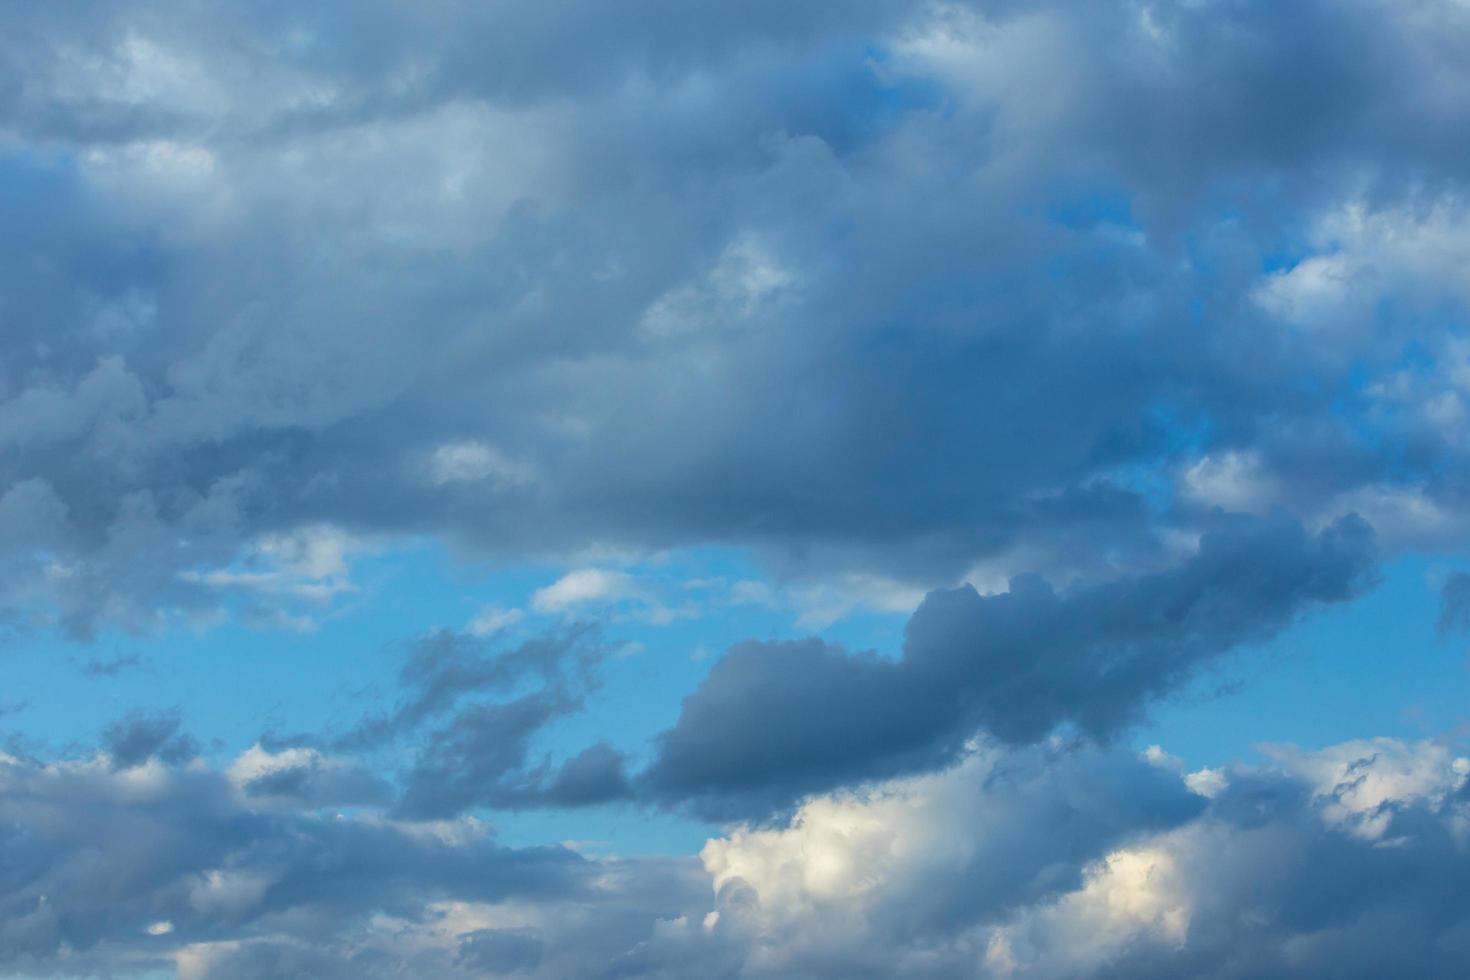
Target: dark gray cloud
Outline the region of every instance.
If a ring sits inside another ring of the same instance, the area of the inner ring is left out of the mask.
[[[793,575],[863,567],[936,586],[987,560],[1013,571],[1145,566],[1235,485],[1204,480],[1205,503],[1165,488],[1249,463],[1273,503],[1316,521],[1376,502],[1387,540],[1433,540],[1460,508],[1464,456],[1452,426],[1414,407],[1463,397],[1446,371],[1399,377],[1407,344],[1446,364],[1456,355],[1433,312],[1465,305],[1435,228],[1456,228],[1469,112],[1449,92],[1466,76],[1453,42],[1470,29],[1453,3],[1336,3],[1161,6],[1126,3],[763,5],[734,19],[715,5],[641,4],[615,18],[581,3],[410,12],[388,5],[234,12],[225,31],[186,5],[18,11],[0,56],[0,112],[19,149],[0,160],[2,342],[0,494],[1,577],[12,621],[156,628],[160,607],[185,617],[234,598],[261,623],[259,579],[208,574],[251,562],[262,537],[325,524],[362,533],[430,533],[497,558],[565,552],[591,542],[638,548],[717,542],[750,546]],[[1263,494],[1234,493],[1227,507],[1253,510]],[[1401,311],[1372,321],[1353,310]]]
[[[402,809],[407,814],[420,817],[452,815],[486,799],[504,778],[520,773],[526,764],[532,736],[553,718],[569,709],[559,697],[540,692],[502,703],[478,704],[462,710],[445,726],[429,734],[406,777]]]
[[[736,829],[706,846],[701,859],[588,859],[561,847],[507,849],[480,822],[399,823],[374,815],[257,807],[228,779],[203,767],[157,768],[145,780],[96,760],[42,763],[0,758],[0,968],[29,976],[108,975],[131,977],[174,968],[184,980],[260,977],[521,976],[822,978],[882,976],[1034,978],[1195,975],[1208,977],[1451,975],[1463,954],[1470,899],[1458,829],[1465,819],[1468,762],[1445,745],[1377,739],[1311,751],[1276,747],[1267,767],[1238,765],[1184,776],[1163,753],[1148,762],[1124,752],[1057,740],[1020,750],[981,741],[944,772],[812,799],[787,826]]]
[[[258,800],[288,801],[302,807],[348,806],[387,803],[393,798],[393,789],[387,780],[364,766],[348,765],[328,765],[320,757],[312,756],[300,761],[270,769],[243,782],[242,789],[246,796]]]
[[[868,796],[842,795],[807,805],[790,827],[737,834],[706,847],[705,862],[718,887],[718,921],[667,930],[635,953],[629,975],[675,978],[709,961],[740,977],[1010,977],[1037,980],[1068,977],[1362,977],[1454,974],[1464,953],[1470,901],[1456,827],[1465,818],[1463,791],[1470,762],[1438,744],[1377,739],[1311,752],[1278,749],[1274,765],[1182,774],[1113,753],[1035,749],[999,753],[984,746],[949,773],[882,788]]]
[[[1441,603],[1438,621],[1438,629],[1441,634],[1470,630],[1470,573],[1459,572],[1448,575],[1441,588]]]
[[[1015,744],[1036,743],[1061,727],[1104,743],[1141,718],[1152,703],[1178,690],[1205,666],[1238,647],[1267,638],[1319,605],[1351,599],[1373,579],[1376,553],[1373,531],[1358,517],[1346,517],[1313,534],[1288,517],[1254,518],[1217,514],[1195,553],[1166,569],[1088,583],[1060,593],[1037,575],[1015,578],[1007,592],[983,596],[970,587],[932,592],[909,621],[900,657],[853,653],[815,638],[792,642],[747,642],[731,648],[685,701],[676,724],[654,740],[651,760],[638,772],[630,749],[605,740],[560,762],[537,748],[542,733],[554,720],[580,710],[599,685],[597,664],[606,651],[592,625],[573,625],[519,642],[439,630],[411,644],[399,675],[402,693],[392,710],[370,712],[343,732],[266,738],[266,747],[307,746],[373,758],[389,747],[400,754],[398,814],[420,819],[449,817],[478,808],[503,810],[590,806],[622,801],[686,809],[711,819],[769,816],[812,794],[849,784],[937,769],[951,763],[978,732]],[[258,792],[286,796],[315,770],[271,769]],[[374,778],[353,783],[366,799],[382,800],[384,784]]]
[[[496,637],[483,637],[441,629],[413,642],[398,676],[405,695],[391,711],[368,714],[347,732],[324,739],[336,750],[358,750],[385,743],[411,733],[450,712],[465,699],[474,696],[503,695],[528,681],[540,684],[545,691],[546,718],[576,706],[580,691],[595,684],[595,665],[605,653],[593,624],[577,623],[526,640],[508,648]]]
[[[603,922],[564,925],[581,939],[569,956],[544,954],[552,971],[621,951],[646,937],[660,915],[676,915],[695,896],[693,870],[677,862],[594,863],[558,846],[515,850],[499,845],[483,825],[398,825],[373,816],[316,815],[292,809],[257,809],[219,774],[200,769],[162,769],[145,781],[90,762],[25,763],[0,757],[0,969],[30,976],[96,975],[135,976],[177,966],[181,976],[209,980],[237,976],[388,976],[421,961],[430,976],[480,976],[498,960],[502,967],[528,963],[536,929],[510,930],[501,937],[469,923],[500,908],[544,909],[549,922],[592,901],[607,908]],[[438,948],[419,954],[392,937],[414,933]],[[644,876],[639,881],[609,889],[602,876]],[[375,934],[387,920],[400,925],[377,936],[389,945],[375,949]],[[469,919],[452,919],[456,907]]]
[[[539,796],[539,800],[546,805],[568,807],[589,805],[630,798],[633,792],[627,773],[628,761],[625,754],[605,741],[588,748],[566,760],[558,769],[547,787]]]
[[[1375,564],[1372,532],[1361,520],[1349,517],[1313,535],[1288,519],[1227,521],[1201,539],[1199,552],[1174,569],[1098,583],[1061,596],[1037,576],[1015,579],[1009,592],[983,597],[970,587],[931,593],[907,625],[902,658],[850,653],[816,639],[795,643],[749,643],[730,649],[684,703],[678,722],[659,738],[655,759],[642,778],[650,794],[718,816],[751,813],[859,779],[887,777],[934,767],[954,759],[968,738],[981,730],[1009,743],[1031,743],[1065,724],[1093,738],[1106,739],[1140,717],[1151,702],[1179,688],[1201,665],[1242,644],[1263,639],[1316,605],[1350,599],[1369,581]]]
[[[971,587],[931,592],[907,625],[900,657],[850,652],[819,640],[741,643],[728,651],[684,702],[676,724],[653,741],[651,761],[636,774],[628,750],[605,740],[561,762],[537,750],[537,739],[552,721],[581,709],[598,684],[597,665],[605,650],[590,624],[567,627],[517,643],[440,630],[411,644],[399,675],[403,693],[392,710],[370,712],[344,732],[265,739],[267,747],[314,746],[336,753],[374,753],[390,747],[410,758],[402,768],[397,813],[419,819],[448,817],[471,810],[592,806],[621,801],[683,808],[713,819],[770,815],[812,794],[852,783],[938,769],[952,762],[978,732],[1012,744],[1036,743],[1061,727],[1106,742],[1229,650],[1269,637],[1318,605],[1349,600],[1372,581],[1377,555],[1372,528],[1352,515],[1313,534],[1288,517],[1254,518],[1217,514],[1195,553],[1167,569],[1088,583],[1060,593],[1037,575],[1015,578],[1005,593],[982,596]],[[284,793],[311,772],[274,769],[265,780]]]
[[[261,796],[319,798],[342,802],[381,802],[392,792],[384,780],[355,767],[323,766],[319,751],[376,757],[386,749],[405,754],[410,760],[399,775],[398,813],[417,819],[449,817],[479,806],[506,809],[589,806],[632,797],[624,752],[603,741],[557,764],[534,751],[538,736],[549,723],[580,709],[600,684],[597,667],[608,651],[594,623],[571,623],[512,644],[502,635],[481,636],[439,629],[409,644],[398,678],[402,695],[391,709],[370,711],[342,732],[267,734],[260,740],[267,750],[309,750],[300,765],[274,768],[247,785],[247,791]]]
[[[199,746],[193,738],[182,731],[182,713],[177,709],[154,711],[135,709],[107,725],[102,733],[101,742],[116,769],[126,769],[136,767],[156,757],[168,763],[184,762],[198,754]]]
[[[472,968],[494,975],[511,974],[533,970],[541,963],[544,953],[544,943],[536,936],[513,930],[484,929],[467,934],[460,942],[459,959]]]

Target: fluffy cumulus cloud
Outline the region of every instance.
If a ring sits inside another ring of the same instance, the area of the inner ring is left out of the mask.
[[[1459,0],[966,0],[351,2],[236,5],[0,2],[0,642],[185,641],[240,626],[307,644],[322,625],[371,604],[378,643],[399,607],[374,586],[378,566],[422,558],[548,572],[533,587],[452,608],[455,630],[403,625],[398,669],[349,710],[224,739],[190,726],[201,712],[119,702],[169,669],[155,647],[71,654],[82,703],[114,706],[84,733],[10,738],[0,759],[0,974],[29,977],[323,978],[430,977],[1362,977],[1454,975],[1470,955],[1469,766],[1451,742],[1369,739],[1184,773],[1162,749],[1140,759],[1123,747],[1154,706],[1230,655],[1372,587],[1386,560],[1431,552],[1446,636],[1470,628],[1470,578],[1449,561],[1470,544],[1470,222],[1470,7]],[[698,857],[590,858],[569,846],[501,844],[498,819],[597,812],[728,821]],[[714,605],[753,623],[689,680],[644,676],[638,741],[592,722],[616,650],[650,649],[639,631],[694,632]],[[892,644],[772,634],[764,623],[788,614],[802,634],[854,617],[909,616]],[[702,548],[748,563],[713,586],[643,569]],[[0,713],[30,719],[22,696]]]
[[[50,763],[0,757],[4,935],[0,966],[25,976],[148,975],[162,967],[183,978],[444,976],[821,978],[830,977],[1324,976],[1452,975],[1470,943],[1468,760],[1438,743],[1377,739],[1317,750],[1271,746],[1267,765],[1234,765],[1216,773],[1206,793],[1161,752],[1146,758],[1055,738],[1022,750],[977,741],[943,772],[810,798],[785,826],[733,828],[693,858],[588,858],[561,846],[509,849],[477,820],[406,822],[309,803],[263,806],[250,785],[303,761],[251,750],[224,773],[154,761],[119,772],[105,759]]]
[[[653,976],[681,976],[679,965],[701,955],[723,957],[730,977],[1217,977],[1450,975],[1457,971],[1470,943],[1470,891],[1466,887],[1467,778],[1470,762],[1438,744],[1381,740],[1309,750],[1278,748],[1274,766],[1233,766],[1206,795],[1170,766],[1057,742],[1017,752],[976,745],[959,765],[942,774],[900,781],[861,796],[843,794],[811,800],[783,829],[745,830],[707,844],[701,857],[716,894],[715,911],[702,920],[677,922],[645,947],[642,963]]]

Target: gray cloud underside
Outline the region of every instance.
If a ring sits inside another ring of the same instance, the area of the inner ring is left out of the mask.
[[[1059,593],[1037,575],[1014,579],[1009,591],[983,597],[970,587],[932,592],[909,621],[899,657],[852,653],[814,638],[791,642],[747,642],[730,648],[686,699],[676,723],[653,741],[646,766],[636,767],[641,746],[601,742],[558,762],[536,750],[546,725],[580,709],[598,686],[599,660],[607,654],[594,629],[583,624],[510,645],[504,639],[437,631],[410,645],[400,676],[403,693],[393,710],[370,713],[341,733],[266,737],[267,747],[310,746],[349,756],[395,747],[411,759],[400,774],[399,814],[440,819],[480,807],[502,810],[625,803],[691,810],[710,819],[770,817],[815,792],[944,767],[979,733],[1015,745],[1036,744],[1061,728],[1106,743],[1227,653],[1269,637],[1318,606],[1352,599],[1373,580],[1376,552],[1372,530],[1352,516],[1312,534],[1280,514],[1273,518],[1219,518],[1192,556],[1169,570],[1116,578]]]
[[[98,764],[62,763],[49,768],[8,758],[0,766],[0,969],[38,976],[131,975],[162,965],[183,945],[220,942],[224,964],[210,966],[197,977],[334,975],[360,968],[365,976],[413,963],[413,956],[398,950],[391,961],[349,948],[371,932],[375,916],[402,917],[409,923],[432,920],[440,903],[563,903],[568,909],[609,898],[608,921],[616,922],[618,904],[650,921],[692,894],[680,862],[649,862],[642,879],[610,895],[604,877],[623,874],[616,862],[596,865],[559,846],[518,850],[502,847],[479,825],[401,825],[373,818],[254,808],[225,779],[204,769],[170,770],[156,765],[117,774]],[[577,956],[587,956],[598,944],[595,927],[587,930]],[[484,975],[480,970],[455,970],[452,957],[445,976]],[[495,944],[485,939],[479,954],[488,959]],[[167,932],[154,937],[147,929],[167,922]],[[603,954],[616,956],[620,935]],[[565,959],[547,956],[551,969]],[[327,964],[318,975],[308,963]]]
[[[439,630],[410,644],[398,678],[404,694],[391,710],[370,712],[341,733],[266,733],[261,742],[269,749],[305,747],[341,755],[368,755],[384,749],[408,749],[412,760],[399,777],[398,814],[419,819],[451,817],[478,806],[508,809],[587,806],[631,797],[624,753],[605,741],[556,764],[534,752],[536,738],[548,724],[583,707],[587,696],[599,687],[598,668],[607,651],[594,626],[574,624],[509,646],[497,639]],[[316,784],[318,774],[309,769],[274,772],[260,792]],[[354,776],[358,791],[378,803],[392,793],[381,779],[369,784]]]
[[[324,522],[363,532],[429,533],[502,558],[610,543],[639,548],[713,542],[752,546],[789,569],[875,568],[933,586],[1024,545],[1024,568],[1158,564],[1161,529],[1194,527],[1205,504],[1165,491],[1195,461],[1237,453],[1268,475],[1275,503],[1310,518],[1346,513],[1343,495],[1418,493],[1429,511],[1460,509],[1466,453],[1455,429],[1395,398],[1406,384],[1437,405],[1463,397],[1443,377],[1397,377],[1406,348],[1452,357],[1434,312],[1464,306],[1451,255],[1400,276],[1391,256],[1317,242],[1322,221],[1400,222],[1406,249],[1456,247],[1415,228],[1453,227],[1464,175],[1465,108],[1467,12],[1453,3],[1328,2],[1222,4],[763,4],[735,15],[714,5],[639,3],[611,18],[594,4],[447,5],[428,12],[379,3],[205,13],[189,5],[8,5],[0,59],[0,541],[0,578],[12,621],[152,628],[158,608],[211,607],[219,593],[183,572],[230,563],[259,535]],[[1314,328],[1275,300],[1265,269],[1334,249],[1364,267],[1336,279],[1370,288]],[[1394,538],[1445,540],[1410,522]]]
[[[1455,974],[1470,936],[1470,873],[1459,837],[1466,815],[1465,764],[1436,747],[1379,741],[1284,757],[1286,769],[1233,767],[1209,800],[1186,789],[1178,774],[1123,754],[1057,744],[1014,751],[983,749],[940,776],[806,809],[790,829],[736,834],[706,847],[703,872],[688,859],[586,859],[560,847],[516,850],[499,846],[476,824],[396,824],[370,816],[253,808],[227,781],[205,769],[152,766],[119,774],[103,763],[0,762],[0,968],[27,976],[138,975],[175,965],[184,980],[425,976],[823,978],[882,977],[1358,977]]]
[[[655,798],[688,803],[713,816],[747,815],[856,780],[890,777],[949,763],[977,731],[1017,745],[1037,742],[1063,724],[1104,740],[1141,716],[1151,702],[1176,690],[1205,664],[1243,643],[1262,640],[1314,605],[1350,599],[1370,578],[1375,560],[1371,530],[1350,517],[1312,536],[1288,520],[1234,522],[1203,537],[1198,554],[1171,571],[1109,581],[1061,596],[1035,576],[1013,581],[1009,592],[983,597],[970,587],[931,593],[910,621],[900,659],[850,653],[816,639],[790,643],[750,643],[730,649],[686,701],[676,725],[661,737],[643,785]]]

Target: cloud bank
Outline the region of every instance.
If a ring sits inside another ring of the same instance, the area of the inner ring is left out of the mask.
[[[1465,847],[1469,761],[1437,743],[1371,739],[1313,751],[1273,746],[1270,764],[1186,775],[1162,752],[1144,758],[1055,739],[1019,750],[978,742],[944,772],[809,799],[782,828],[739,828],[706,844],[700,858],[592,858],[558,846],[518,849],[502,846],[480,821],[404,822],[303,804],[263,807],[251,789],[270,757],[248,752],[230,773],[150,762],[120,772],[104,760],[48,763],[0,758],[4,923],[0,967],[29,976],[67,977],[168,968],[185,978],[396,976],[406,969],[447,977],[794,977],[1359,976],[1452,974],[1465,954],[1470,918]]]
[[[715,543],[749,548],[793,575],[878,574],[932,589],[974,570],[1063,574],[1161,562],[1212,506],[1255,513],[1283,507],[1311,524],[1359,511],[1393,544],[1462,538],[1466,346],[1440,325],[1463,314],[1463,153],[1465,69],[1454,42],[1470,29],[1458,3],[1149,4],[861,3],[727,9],[649,1],[609,17],[590,3],[406,9],[377,3],[207,14],[191,5],[47,7],[7,12],[3,96],[3,373],[0,377],[0,586],[13,623],[152,630],[226,606],[300,624],[348,583],[320,564],[308,574],[274,543],[308,532],[385,539],[428,532],[472,553],[506,559],[600,546],[640,549]]]

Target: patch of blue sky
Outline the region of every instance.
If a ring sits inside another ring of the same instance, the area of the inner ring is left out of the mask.
[[[1134,218],[1132,199],[1119,188],[1096,187],[1083,192],[1054,196],[1045,207],[1044,214],[1048,221],[1072,230],[1089,231],[1101,228],[1113,228],[1135,233],[1141,231]]]
[[[0,729],[23,724],[28,737],[79,754],[91,751],[101,726],[129,709],[181,707],[188,730],[203,742],[211,761],[222,765],[268,729],[283,732],[344,728],[369,708],[397,698],[396,675],[409,641],[435,627],[463,628],[487,607],[524,613],[506,632],[505,641],[578,617],[601,620],[613,653],[602,666],[603,683],[583,709],[548,726],[533,751],[555,761],[604,739],[642,759],[652,738],[675,722],[681,702],[729,645],[749,640],[786,640],[815,634],[848,647],[896,656],[901,649],[905,613],[856,605],[832,621],[810,622],[795,591],[763,575],[750,556],[729,549],[696,549],[640,561],[584,565],[624,575],[628,593],[559,610],[537,609],[536,595],[574,569],[549,564],[495,569],[454,561],[438,546],[418,546],[384,551],[356,560],[351,571],[361,593],[341,614],[321,619],[314,632],[250,628],[233,619],[200,631],[176,630],[147,638],[107,633],[88,645],[45,634],[30,635],[7,652],[7,703],[28,705],[0,723]],[[1450,568],[1440,559],[1416,554],[1387,564],[1378,586],[1355,603],[1329,607],[1255,648],[1234,657],[1155,710],[1133,739],[1140,747],[1157,742],[1195,768],[1249,756],[1258,742],[1332,743],[1368,732],[1406,738],[1438,737],[1457,731],[1470,698],[1465,638],[1437,635],[1438,584]],[[719,828],[706,823],[620,804],[581,810],[489,815],[504,842],[515,845],[555,839],[607,853],[687,853]],[[80,664],[124,661],[136,655],[142,665],[95,678],[83,675]]]
[[[453,559],[441,545],[411,544],[362,555],[350,561],[351,591],[319,611],[310,629],[269,628],[232,614],[207,626],[140,636],[108,632],[87,643],[40,631],[15,639],[7,654],[6,704],[25,706],[0,720],[0,732],[23,726],[29,744],[72,755],[90,755],[103,725],[129,711],[181,709],[185,729],[199,740],[210,763],[223,766],[267,732],[284,735],[346,729],[367,710],[389,706],[401,695],[396,676],[412,641],[437,628],[465,629],[490,610],[510,620],[495,641],[509,644],[567,621],[599,621],[611,653],[601,666],[602,681],[581,711],[552,722],[532,744],[537,757],[558,761],[604,739],[642,760],[652,739],[676,720],[680,705],[727,647],[748,640],[787,640],[815,634],[848,647],[898,655],[907,612],[897,607],[874,609],[857,598],[810,595],[767,577],[749,556],[731,549],[694,549],[640,560],[493,567]],[[582,810],[495,814],[490,819],[507,843],[530,845],[550,839],[589,841],[612,853],[646,853],[696,849],[716,827],[680,817],[615,805]],[[607,595],[561,606],[536,597],[568,574],[589,569],[609,573],[619,584]],[[375,755],[373,763],[391,770],[410,761],[407,749]]]
[[[1408,739],[1456,737],[1462,733],[1470,700],[1470,637],[1438,634],[1439,586],[1452,567],[1436,556],[1406,555],[1387,563],[1375,588],[1356,601],[1322,609],[1267,642],[1231,657],[1179,694],[1152,709],[1150,722],[1133,735],[1139,748],[1157,743],[1191,767],[1214,766],[1251,757],[1257,744],[1280,743],[1321,746],[1362,737],[1364,733]]]

